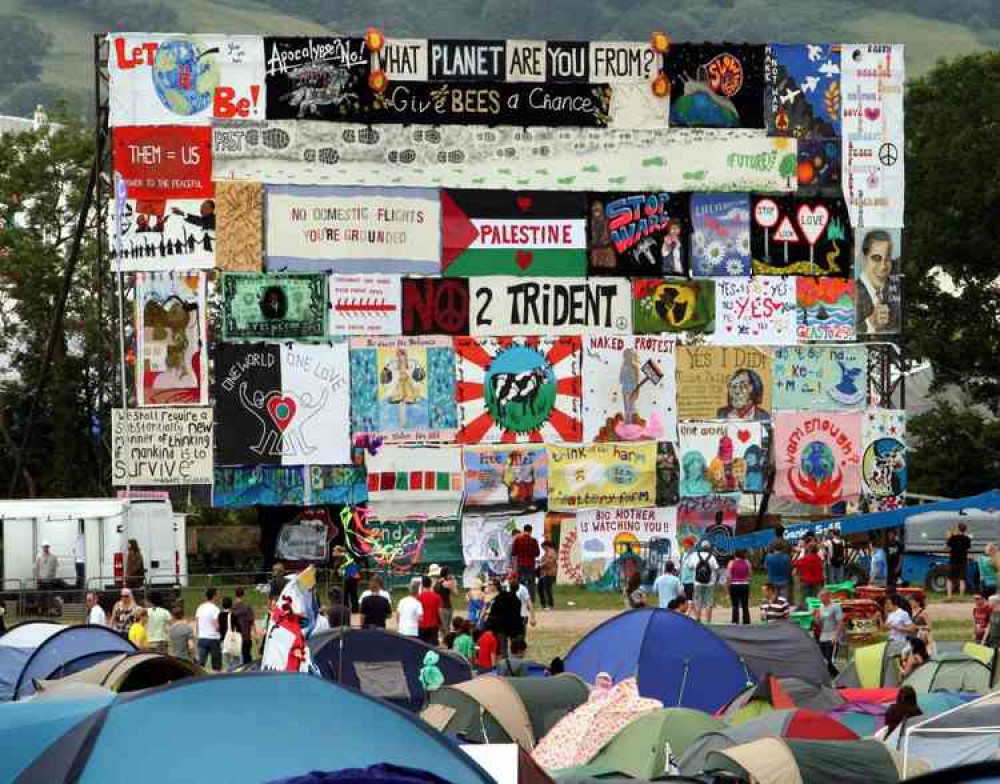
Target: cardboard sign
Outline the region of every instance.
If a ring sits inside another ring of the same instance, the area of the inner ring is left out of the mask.
[[[112,127],[143,125],[209,125],[213,119],[263,120],[266,99],[264,87],[263,40],[256,36],[170,35],[129,33],[109,35],[109,122]]]
[[[268,37],[263,40],[266,70],[267,100],[266,112],[269,119],[311,119],[334,120],[342,119],[368,99],[369,54],[364,38],[334,37]]]
[[[469,294],[467,279],[407,278],[402,281],[402,333],[408,335],[427,335],[431,334],[464,335],[469,332]]]
[[[347,343],[308,345],[290,342],[281,344],[217,344],[215,351],[216,463],[220,465],[258,465],[347,464],[351,458],[351,436],[346,427],[350,398]]]
[[[267,265],[268,270],[333,271],[343,273],[437,274],[440,270],[440,207],[437,191],[429,189],[389,188],[341,188],[268,186],[266,190],[267,216]]]
[[[681,478],[679,488],[681,496],[696,496],[737,491],[760,493],[765,492],[768,467],[767,445],[764,440],[764,428],[760,423],[684,422],[679,425]]]
[[[588,271],[590,275],[659,276],[685,275],[688,269],[688,248],[690,233],[688,194],[662,192],[653,192],[589,194],[587,211]]]
[[[552,335],[569,335],[582,333],[631,334],[631,287],[628,280],[610,278],[589,280],[552,278],[528,279],[498,276],[470,279],[470,333],[474,336],[523,335],[541,334]]]
[[[334,335],[396,335],[401,333],[401,282],[399,276],[379,275],[331,275],[329,279],[330,323],[330,333]]]
[[[458,423],[455,399],[456,374],[454,349],[450,338],[438,336],[405,338],[377,337],[357,337],[350,340],[351,410],[351,430],[354,435],[364,434],[389,441],[453,441]]]
[[[586,441],[676,440],[676,426],[675,342],[672,338],[648,336],[589,336],[584,337],[584,420]]]
[[[222,332],[224,340],[294,339],[299,340],[322,339],[326,336],[327,284],[324,275],[292,274],[224,273],[222,279]]]
[[[702,347],[684,346],[677,349],[678,418],[682,420],[716,420],[765,421],[770,418],[771,400],[771,381],[770,358],[766,353],[756,348],[728,347]]]
[[[773,392],[774,408],[778,410],[824,410],[855,409],[863,407],[867,400],[868,376],[867,349],[863,346],[805,346],[777,349],[772,356]]]
[[[112,440],[113,444],[112,477],[113,485],[187,485],[212,483],[213,435],[213,412],[211,408],[195,407],[158,407],[127,410],[127,428],[125,411],[116,408],[112,412]]]
[[[799,314],[797,330],[800,341],[843,342],[855,340],[855,281],[851,279],[797,277],[796,282],[796,297]]]
[[[814,506],[829,506],[840,501],[857,497],[860,491],[862,419],[862,413],[809,413],[777,412],[774,425],[776,466],[775,491],[778,496]]]
[[[633,280],[633,321],[635,334],[694,332],[711,333],[715,328],[715,282],[710,280],[696,280],[655,278]]]
[[[216,244],[216,230],[215,200],[127,200],[120,218],[108,221],[112,268],[117,271],[165,271],[213,267]]]
[[[755,276],[751,278],[718,278],[715,282],[716,322],[717,328],[710,341],[722,345],[793,345],[797,342],[796,321],[796,289],[793,279],[781,277]]]
[[[113,135],[113,159],[114,171],[122,176],[127,187],[128,197],[132,199],[211,199],[214,194],[212,175],[211,128],[163,127],[140,126],[116,128]]]
[[[656,445],[653,441],[625,444],[612,443],[574,446],[549,445],[549,508],[572,510],[590,508],[642,508],[654,506],[656,495]]]
[[[458,404],[460,428],[455,440],[466,444],[558,441],[579,442],[583,435],[582,412],[581,343],[579,336],[521,338],[454,338],[457,361],[457,380],[455,398]]]

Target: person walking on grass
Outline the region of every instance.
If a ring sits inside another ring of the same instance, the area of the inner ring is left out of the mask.
[[[522,585],[526,587],[533,603],[535,598],[535,586],[536,562],[540,554],[540,547],[533,535],[533,529],[530,524],[526,524],[521,532],[514,537],[511,544],[511,555],[517,575]]]
[[[111,627],[116,631],[123,635],[127,635],[139,608],[134,599],[131,589],[127,588],[123,588],[120,593],[120,597],[113,607],[111,617]]]
[[[677,574],[677,568],[672,561],[667,561],[664,568],[664,572],[653,582],[653,591],[657,594],[658,600],[658,604],[660,608],[667,608],[672,600],[685,594],[680,579]]]
[[[386,623],[392,612],[390,597],[382,588],[381,580],[377,577],[372,577],[369,583],[369,587],[362,596],[360,606],[362,628],[386,628]]]
[[[790,602],[792,597],[791,590],[791,558],[783,545],[775,545],[773,541],[765,558],[765,565],[767,582],[774,585],[779,595],[783,597],[786,601]]]
[[[836,677],[839,673],[833,662],[834,655],[837,644],[841,638],[844,630],[844,613],[839,603],[833,603],[831,593],[825,590],[820,593],[821,606],[813,612],[814,620],[820,625],[819,647],[826,663],[831,677]]]
[[[91,592],[86,594],[86,606],[88,611],[87,618],[87,623],[92,625],[107,626],[107,618],[105,613],[99,602],[97,594]]]
[[[726,570],[728,574],[729,592],[732,610],[731,615],[731,624],[739,623],[750,625],[749,599],[752,568],[747,558],[746,549],[738,549],[727,565]]]
[[[844,578],[844,571],[846,560],[846,544],[840,533],[839,528],[834,528],[827,542],[828,556],[829,582],[835,584],[843,582]]]
[[[442,566],[439,571],[439,575],[434,585],[434,590],[441,599],[441,607],[439,611],[439,629],[446,634],[451,628],[453,613],[453,599],[459,595],[459,588],[456,579],[448,566]]]
[[[150,607],[147,612],[147,620],[146,629],[148,637],[148,647],[151,652],[167,654],[168,650],[168,628],[171,617],[170,612],[164,607],[161,594],[156,590],[150,593]]]
[[[964,597],[966,589],[966,583],[968,567],[968,554],[972,544],[971,538],[967,533],[967,525],[963,522],[958,524],[957,528],[949,537],[946,542],[946,546],[949,551],[949,566],[950,578],[947,584],[947,597],[951,598],[954,588],[958,587],[959,595]]]
[[[641,575],[637,572],[633,572],[628,579],[624,591],[625,605],[626,609],[640,609],[646,607],[645,593],[641,585]]]
[[[818,553],[819,547],[815,542],[810,542],[802,556],[794,562],[793,568],[798,575],[802,591],[801,604],[806,607],[808,599],[817,597],[824,581],[824,572],[823,563]]]
[[[213,586],[205,590],[205,600],[196,610],[195,617],[197,628],[197,639],[198,663],[204,668],[210,659],[211,665],[215,671],[220,671],[222,667],[220,621],[219,623],[220,610],[216,602],[216,590]]]
[[[689,564],[693,571],[694,579],[694,605],[695,619],[700,623],[704,617],[706,623],[711,623],[714,604],[715,583],[720,566],[712,553],[711,542],[704,540],[697,551],[691,553],[688,557]]]
[[[172,607],[171,612],[172,620],[168,630],[169,652],[171,656],[189,661],[194,661],[195,657],[194,633],[189,623],[184,618],[182,606],[178,604]]]
[[[239,585],[234,592],[234,601],[230,616],[230,620],[236,630],[240,633],[242,638],[241,649],[241,664],[246,665],[252,661],[252,640],[254,631],[256,627],[254,609],[245,599],[245,589]]]
[[[441,598],[433,589],[431,576],[424,576],[421,580],[421,590],[417,597],[422,607],[423,612],[419,624],[419,638],[429,645],[437,646],[440,641],[440,624]]]
[[[538,565],[538,585],[539,603],[543,610],[554,610],[554,593],[553,589],[556,580],[558,567],[558,556],[554,543],[548,539],[542,542],[542,555]]]
[[[420,625],[423,614],[423,606],[418,598],[422,585],[421,578],[414,578],[410,581],[408,595],[402,598],[397,606],[398,628],[399,634],[410,637],[420,637]]]
[[[976,560],[979,574],[980,594],[987,599],[995,593],[997,589],[997,573],[996,569],[997,555],[997,546],[991,543],[986,546],[984,554],[980,555]]]

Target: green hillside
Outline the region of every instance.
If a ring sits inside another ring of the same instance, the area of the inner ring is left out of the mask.
[[[169,7],[178,17],[177,29],[189,32],[299,34],[320,34],[331,28],[303,17],[282,13],[281,7],[309,13],[346,32],[359,32],[368,24],[384,25],[387,33],[422,36],[476,36],[542,38],[644,38],[655,25],[681,39],[692,39],[691,30],[708,40],[798,40],[885,41],[906,43],[909,75],[920,75],[938,60],[967,54],[1000,41],[1000,30],[984,28],[983,24],[940,21],[897,11],[867,9],[896,2],[892,0],[858,5],[855,0],[813,0],[806,6],[795,0],[705,0],[695,5],[685,1],[669,7],[643,0],[575,0],[569,8],[564,0],[530,0],[435,0],[382,0],[372,3],[349,0],[328,3],[300,0],[171,0]],[[81,9],[81,0],[0,0],[0,15],[18,14],[34,20],[53,40],[39,81],[0,88],[0,113],[27,113],[36,102],[52,103],[63,97],[74,110],[88,115],[93,86],[93,34],[103,30]]]

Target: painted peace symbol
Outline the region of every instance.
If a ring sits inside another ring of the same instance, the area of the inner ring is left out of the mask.
[[[436,320],[441,328],[448,334],[457,334],[464,330],[466,323],[468,308],[468,292],[456,281],[449,281],[438,284],[438,290],[435,295],[436,313]]]
[[[894,143],[886,142],[879,149],[879,161],[886,166],[893,166],[897,161],[899,156],[897,147]]]

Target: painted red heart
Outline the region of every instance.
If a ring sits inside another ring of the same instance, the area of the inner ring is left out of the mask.
[[[520,250],[516,252],[515,261],[520,270],[525,270],[532,265],[534,257],[533,251],[526,251]]]
[[[286,396],[273,396],[267,400],[267,410],[274,422],[281,431],[284,431],[296,414],[296,404],[293,398]]]
[[[523,212],[527,212],[531,210],[533,205],[533,198],[530,196],[520,196],[516,198],[517,207]]]
[[[737,433],[738,438],[741,443],[745,443],[750,440],[751,434],[749,430],[744,430],[740,429]]]
[[[876,121],[880,116],[881,112],[879,107],[875,106],[864,107],[863,114],[866,119],[872,122]]]

